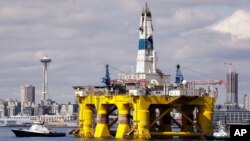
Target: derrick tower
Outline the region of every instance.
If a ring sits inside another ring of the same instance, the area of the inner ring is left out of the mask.
[[[40,59],[40,61],[43,65],[43,86],[42,90],[41,103],[43,105],[47,105],[48,95],[48,64],[52,61],[49,57],[48,59],[48,56],[44,56],[44,57]]]
[[[137,59],[136,73],[156,73],[156,52],[153,47],[153,34],[152,18],[151,13],[147,5],[147,3],[143,9],[142,14],[140,19],[139,34],[139,45]]]
[[[152,17],[151,12],[148,7],[146,2],[145,7],[143,7],[142,13],[140,18],[139,31],[139,42],[137,58],[136,67],[136,79],[139,80],[143,79],[147,80],[150,84],[161,85],[163,85],[163,83],[169,83],[170,81],[170,76],[163,74],[157,67],[157,53],[154,49],[153,40],[153,32]]]

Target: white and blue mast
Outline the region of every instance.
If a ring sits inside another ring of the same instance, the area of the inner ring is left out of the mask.
[[[143,9],[142,14],[140,19],[139,34],[139,45],[137,58],[136,73],[148,74],[155,73],[156,73],[157,68],[156,63],[157,59],[156,52],[154,49],[153,42],[153,34],[152,17],[151,13],[146,3],[144,8]]]

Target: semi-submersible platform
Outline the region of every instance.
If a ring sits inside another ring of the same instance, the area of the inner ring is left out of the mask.
[[[79,105],[79,122],[78,129],[73,132],[76,137],[89,138],[115,138],[122,139],[126,138],[139,139],[144,139],[159,138],[164,139],[176,137],[183,138],[203,138],[204,135],[212,133],[213,108],[217,97],[218,92],[215,86],[223,81],[215,80],[203,80],[189,81],[183,80],[179,65],[177,65],[177,72],[175,82],[171,84],[170,77],[157,68],[157,55],[153,45],[153,38],[152,15],[146,3],[140,18],[139,33],[139,44],[136,68],[136,72],[128,75],[124,74],[118,75],[117,79],[111,80],[109,74],[109,66],[106,64],[106,76],[102,79],[106,86],[73,86]],[[173,115],[178,112],[181,116],[180,120],[176,119]],[[199,85],[207,85],[205,88]],[[179,127],[175,131],[173,127]]]

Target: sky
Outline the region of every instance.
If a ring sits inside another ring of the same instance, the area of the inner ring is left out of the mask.
[[[250,11],[249,2],[245,1],[221,0],[205,0],[201,1],[193,0],[111,0],[107,1],[93,0],[44,0],[40,1],[28,0],[0,0],[0,99],[15,99],[20,100],[20,87],[26,84],[30,84],[36,87],[36,101],[40,101],[41,97],[43,73],[42,66],[39,59],[46,55],[52,59],[48,69],[49,98],[60,103],[66,103],[75,101],[73,86],[96,85],[103,85],[100,80],[105,74],[105,65],[109,63],[110,67],[111,78],[115,79],[119,73],[131,73],[135,68],[137,55],[139,31],[139,21],[143,6],[147,3],[152,13],[154,48],[157,52],[158,56],[158,68],[162,70],[165,74],[170,74],[173,82],[174,82],[176,71],[176,65],[180,64],[182,73],[185,80],[225,80],[226,75],[231,65],[231,69],[239,74],[239,102],[243,104],[243,94],[250,94],[250,88],[249,84],[250,80]],[[225,103],[225,85],[218,85],[219,92],[218,103]]]

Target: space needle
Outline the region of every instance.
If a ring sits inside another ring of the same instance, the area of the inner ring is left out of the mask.
[[[47,103],[48,99],[48,65],[52,60],[45,55],[44,57],[40,59],[40,61],[43,65],[43,86],[42,91],[41,104],[45,106],[49,103]]]

